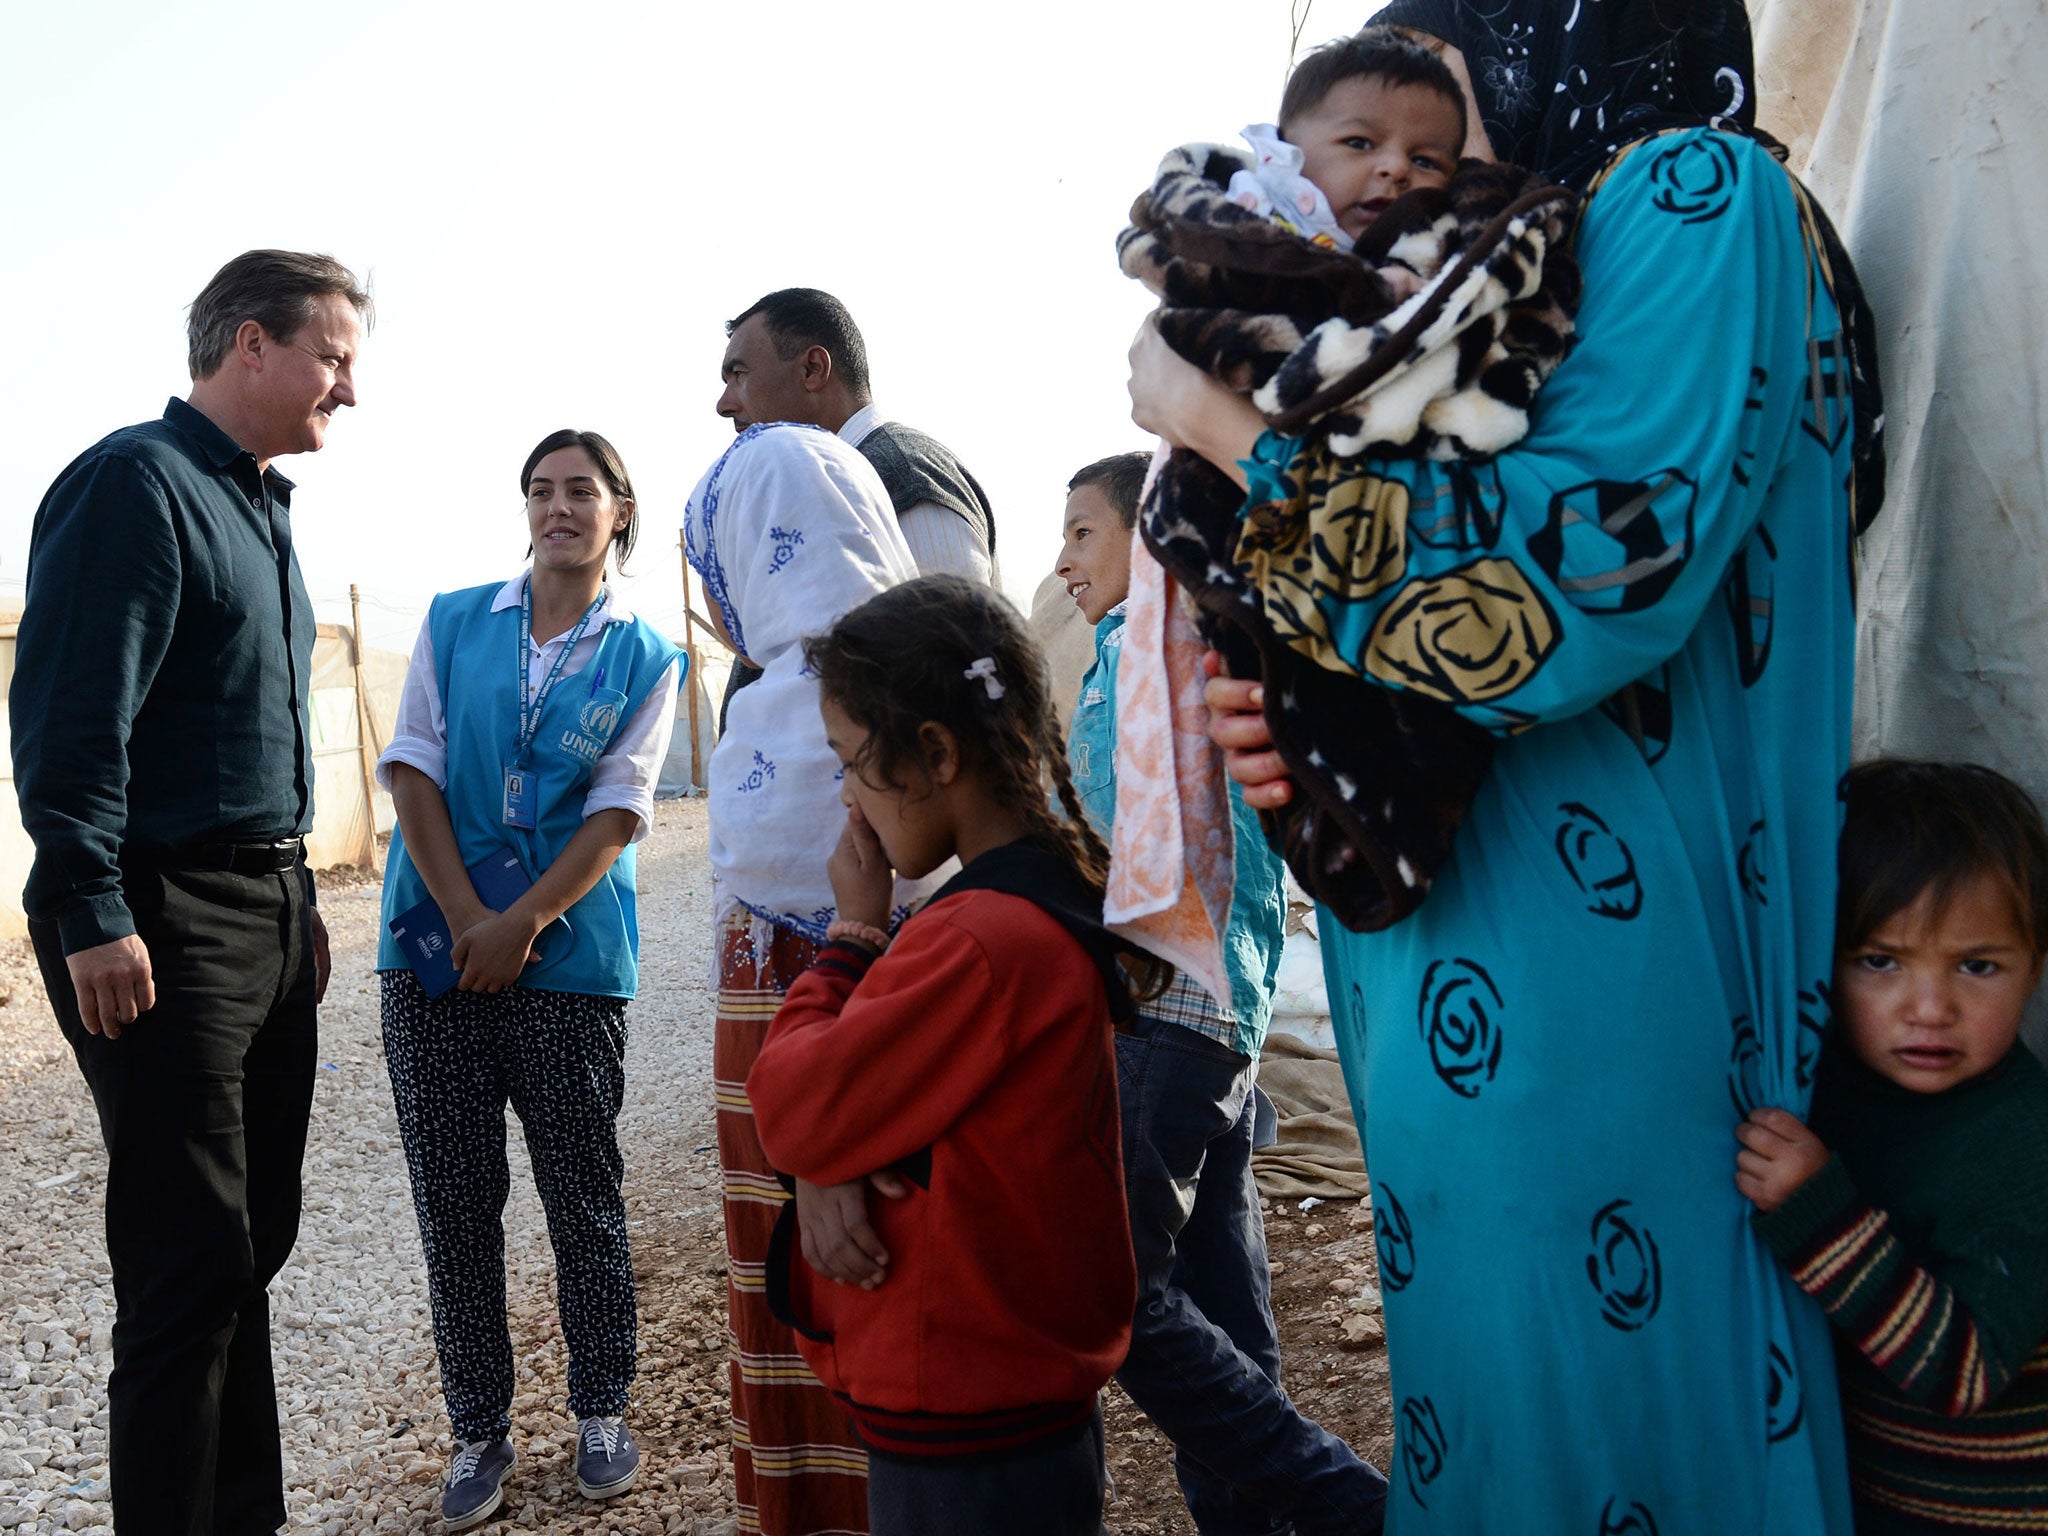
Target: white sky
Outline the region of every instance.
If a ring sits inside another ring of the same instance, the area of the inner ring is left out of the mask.
[[[85,2],[10,8],[0,64],[0,289],[9,303],[0,432],[11,488],[0,508],[0,604],[19,603],[34,509],[51,479],[92,441],[185,393],[183,308],[227,257],[260,245],[329,251],[372,282],[380,314],[357,377],[361,406],[340,415],[321,454],[289,458],[299,559],[322,617],[346,621],[348,584],[361,584],[370,643],[407,650],[430,595],[510,574],[526,546],[516,473],[533,443],[558,426],[597,429],[618,444],[640,493],[643,528],[627,591],[635,607],[681,638],[678,528],[689,489],[731,436],[713,412],[725,318],[782,285],[823,286],[845,299],[867,336],[878,405],[960,452],[994,500],[1007,588],[1023,603],[1055,557],[1065,478],[1090,458],[1146,445],[1129,421],[1123,356],[1148,300],[1114,265],[1113,239],[1164,150],[1189,139],[1226,137],[1275,113],[1291,47],[1289,0],[1049,0],[1017,7],[900,0],[733,5],[362,0],[351,4]],[[1352,29],[1373,6],[1329,7],[1309,18],[1303,46]]]

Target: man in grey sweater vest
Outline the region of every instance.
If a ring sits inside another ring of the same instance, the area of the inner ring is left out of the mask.
[[[937,439],[899,423],[879,421],[872,399],[864,340],[850,313],[838,299],[822,290],[792,287],[767,294],[726,324],[729,341],[721,363],[722,391],[715,409],[741,432],[758,423],[798,422],[823,427],[855,447],[875,468],[889,496],[920,574],[951,573],[1000,587],[995,554],[995,522],[988,498],[964,464]],[[720,722],[733,694],[760,674],[736,659],[721,706]]]
[[[739,431],[760,423],[799,422],[824,427],[852,445],[875,467],[890,497],[920,574],[950,572],[995,585],[995,524],[989,501],[974,477],[951,451],[927,433],[877,418],[870,391],[865,343],[851,315],[834,296],[817,289],[791,288],[767,294],[726,325],[729,340],[720,369],[725,384],[715,409]]]

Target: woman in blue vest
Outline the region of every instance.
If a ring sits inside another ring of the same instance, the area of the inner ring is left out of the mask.
[[[604,580],[608,554],[629,555],[638,529],[632,487],[615,449],[596,433],[560,430],[540,442],[520,472],[533,555],[529,572],[435,598],[412,656],[394,739],[378,765],[399,817],[387,862],[380,955],[383,1036],[429,1275],[435,1337],[456,1445],[442,1497],[449,1529],[478,1524],[497,1509],[515,1453],[508,1437],[514,1378],[506,1309],[502,1214],[509,1186],[503,1117],[508,1101],[520,1117],[554,1247],[581,1492],[595,1500],[626,1491],[638,1476],[639,1454],[622,1420],[635,1369],[636,1315],[615,1123],[623,1096],[624,1012],[638,984],[634,844],[647,830],[683,667],[677,647],[628,611]]]

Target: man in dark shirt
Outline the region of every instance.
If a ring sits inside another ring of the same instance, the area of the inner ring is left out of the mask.
[[[316,624],[292,548],[288,481],[270,465],[277,456],[319,450],[334,412],[355,402],[351,373],[371,304],[351,273],[328,257],[254,250],[224,266],[192,304],[188,329],[193,389],[156,421],[113,432],[60,474],[37,510],[9,704],[20,811],[37,853],[23,901],[50,1001],[94,1096],[107,1148],[106,1233],[118,1307],[109,1393],[112,1500],[121,1536],[272,1534],[286,1518],[265,1289],[294,1244],[328,944],[302,854],[313,806],[308,684]]]

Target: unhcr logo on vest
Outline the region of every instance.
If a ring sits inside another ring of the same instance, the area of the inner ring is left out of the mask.
[[[602,694],[593,696],[579,711],[577,729],[563,731],[560,744],[568,752],[587,763],[595,763],[618,728],[625,695],[612,690],[605,690]]]

